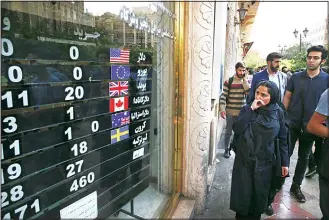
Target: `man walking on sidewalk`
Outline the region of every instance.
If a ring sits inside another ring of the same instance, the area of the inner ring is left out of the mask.
[[[310,47],[307,51],[307,57],[306,62],[307,66],[307,70],[294,74],[288,82],[283,102],[288,114],[287,121],[289,125],[289,129],[291,136],[291,141],[289,153],[291,157],[293,153],[295,145],[297,139],[299,139],[298,155],[298,159],[292,184],[290,190],[291,194],[300,202],[305,202],[306,200],[300,188],[306,171],[309,160],[309,156],[311,152],[313,144],[317,137],[307,131],[306,126],[316,108],[322,93],[328,88],[329,76],[320,69],[321,64],[325,63],[328,54],[326,49],[323,46],[319,45]]]
[[[224,139],[225,150],[224,157],[229,159],[230,155],[230,149],[229,149],[232,132],[232,128],[233,124],[237,118],[241,109],[246,103],[246,97],[249,91],[250,87],[247,80],[247,74],[245,73],[246,69],[243,63],[239,62],[235,66],[235,70],[236,72],[234,76],[225,81],[224,86],[223,92],[220,97],[220,114],[223,119],[226,119],[226,125]]]

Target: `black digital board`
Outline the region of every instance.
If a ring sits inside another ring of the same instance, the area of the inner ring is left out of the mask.
[[[22,12],[14,11],[1,7],[2,34],[1,79],[1,175],[2,219],[63,219],[81,216],[81,210],[88,210],[88,217],[107,218],[148,186],[150,173],[150,158],[152,131],[151,115],[154,72],[152,66],[153,52],[132,48],[115,47],[108,44],[102,44],[103,36],[96,27],[61,21],[62,29],[58,29],[56,20]],[[32,25],[28,20],[37,22]]]

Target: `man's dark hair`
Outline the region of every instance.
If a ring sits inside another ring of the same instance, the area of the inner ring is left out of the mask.
[[[328,53],[328,52],[324,46],[320,45],[315,45],[317,46],[313,46],[307,49],[307,56],[308,56],[310,52],[321,52],[321,60],[327,59]]]
[[[281,70],[283,71],[283,70],[288,67],[284,66],[283,66]]]
[[[275,59],[281,59],[282,57],[282,55],[281,54],[276,52],[273,52],[269,54],[268,55],[266,59],[267,63],[269,60],[271,62]]]
[[[241,68],[245,68],[245,65],[241,62],[237,62],[235,66],[235,69]]]

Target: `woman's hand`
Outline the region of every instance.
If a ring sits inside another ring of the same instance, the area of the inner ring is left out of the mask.
[[[286,177],[287,176],[289,172],[289,168],[287,167],[282,167],[282,177]]]
[[[257,100],[255,99],[252,104],[251,107],[252,110],[255,110],[262,106],[265,106],[265,103],[261,100]]]

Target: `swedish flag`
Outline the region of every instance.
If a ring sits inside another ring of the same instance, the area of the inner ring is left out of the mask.
[[[129,125],[125,126],[115,129],[111,131],[111,144],[116,143],[122,140],[129,138],[129,126],[127,126]]]

